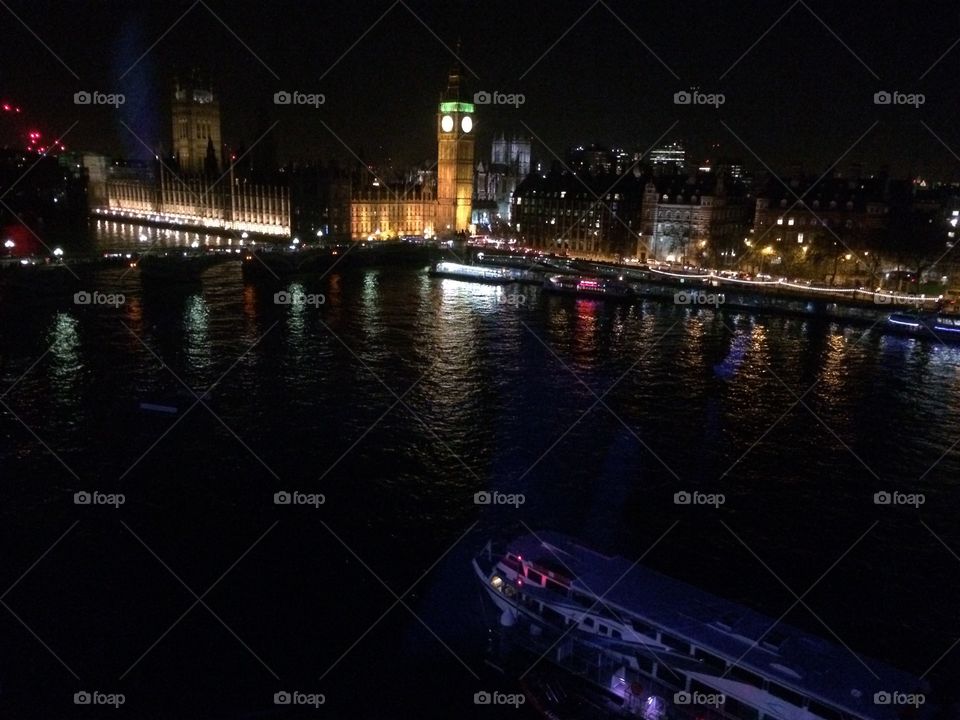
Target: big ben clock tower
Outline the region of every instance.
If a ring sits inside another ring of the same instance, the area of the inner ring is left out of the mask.
[[[461,71],[458,62],[449,73],[448,86],[440,101],[437,118],[438,158],[437,167],[437,219],[435,231],[439,234],[468,230],[471,223],[474,165],[474,104],[460,100]]]

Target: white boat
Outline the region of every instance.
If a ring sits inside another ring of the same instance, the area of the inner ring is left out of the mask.
[[[501,625],[510,626],[522,618],[536,626],[552,628],[601,649],[610,658],[641,677],[647,677],[677,693],[724,697],[719,715],[736,720],[894,720],[903,716],[924,717],[931,709],[926,703],[926,684],[911,675],[877,661],[856,657],[846,648],[781,623],[734,602],[728,601],[619,557],[605,556],[559,533],[545,532],[518,537],[503,552],[494,553],[491,546],[473,561],[474,572],[501,613]]]

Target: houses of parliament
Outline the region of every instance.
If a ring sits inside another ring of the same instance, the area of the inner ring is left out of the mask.
[[[435,237],[471,232],[477,225],[509,220],[511,192],[530,169],[530,141],[494,139],[490,162],[478,162],[475,153],[477,124],[473,99],[465,95],[460,64],[453,64],[436,107],[435,126],[438,153],[433,167],[423,167],[400,180],[384,179],[367,167],[347,172],[334,167],[298,169],[265,177],[247,172],[249,162],[242,153],[227,153],[221,133],[221,105],[212,83],[195,71],[175,79],[171,94],[171,144],[167,159],[141,165],[112,163],[96,176],[91,170],[91,200],[100,214],[215,230],[286,236],[298,234],[324,236],[330,241],[387,239],[406,236]]]

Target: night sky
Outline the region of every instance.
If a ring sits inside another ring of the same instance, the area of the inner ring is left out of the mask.
[[[435,160],[433,111],[453,58],[450,51],[460,39],[468,89],[525,94],[523,107],[481,108],[477,115],[481,159],[494,132],[525,133],[535,137],[534,158],[548,166],[571,145],[597,143],[644,150],[659,140],[686,139],[696,159],[718,142],[722,153],[756,169],[822,171],[843,155],[840,170],[859,162],[868,172],[888,164],[894,173],[960,180],[960,127],[957,122],[960,43],[960,7],[946,2],[672,2],[416,2],[165,2],[50,3],[10,0],[0,11],[4,40],[0,45],[0,96],[23,106],[25,121],[49,134],[62,132],[78,121],[63,142],[69,147],[143,158],[159,142],[169,143],[169,84],[175,70],[198,66],[210,72],[220,93],[225,142],[249,146],[271,126],[280,161],[363,156],[378,163],[389,156],[398,164]],[[119,110],[73,105],[76,90],[125,93],[128,101]],[[271,100],[278,89],[325,94],[321,109],[276,107]],[[720,109],[674,105],[673,93],[692,87],[726,96]],[[872,98],[879,89],[926,95],[922,108],[877,106]],[[6,117],[0,138],[8,143],[14,130]]]

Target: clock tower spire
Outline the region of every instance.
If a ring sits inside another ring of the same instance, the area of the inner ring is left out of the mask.
[[[471,219],[474,171],[474,104],[461,99],[462,70],[459,61],[455,61],[449,72],[446,92],[442,94],[438,109],[437,120],[438,153],[437,172],[437,201],[438,205],[436,229],[437,234],[465,231],[469,229]]]

